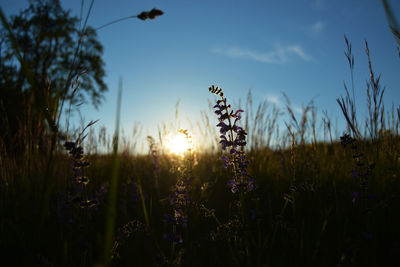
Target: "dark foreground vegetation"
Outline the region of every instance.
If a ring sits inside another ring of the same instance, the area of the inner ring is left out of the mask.
[[[3,144],[1,157],[0,248],[3,262],[14,265],[63,266],[92,266],[96,265],[139,266],[397,266],[400,249],[399,215],[400,201],[400,138],[395,130],[380,128],[374,138],[360,139],[344,133],[340,141],[307,143],[303,139],[308,129],[306,116],[298,126],[295,116],[289,129],[286,138],[291,145],[273,149],[262,147],[245,151],[247,130],[239,126],[242,110],[233,111],[219,88],[211,86],[210,90],[220,98],[215,106],[215,113],[219,116],[220,141],[222,150],[211,152],[187,150],[183,157],[164,153],[154,139],[149,137],[149,155],[132,155],[128,153],[117,153],[118,135],[114,137],[114,152],[110,154],[96,154],[86,155],[83,149],[84,131],[52,153],[52,157],[37,146],[18,155],[8,155]],[[182,132],[190,143],[192,138],[186,130]],[[349,129],[355,127],[349,118]]]
[[[332,144],[297,145],[290,149],[275,151],[261,149],[248,153],[249,165],[247,170],[255,179],[254,188],[233,190],[228,186],[233,174],[223,167],[223,163],[216,154],[199,154],[190,159],[164,155],[132,156],[119,155],[118,181],[115,209],[110,215],[110,183],[115,171],[112,156],[94,155],[81,158],[58,153],[49,171],[47,157],[35,153],[27,158],[13,159],[2,157],[1,168],[1,246],[2,262],[15,265],[66,266],[91,266],[108,261],[103,257],[109,253],[111,265],[128,266],[180,265],[185,266],[355,266],[397,266],[400,249],[399,215],[400,201],[400,166],[399,161],[400,141],[398,136],[386,135],[374,142],[357,142],[357,152],[336,142]],[[108,216],[114,216],[116,231],[108,252],[104,251]],[[367,165],[357,166],[358,152],[363,163],[375,163],[369,172]],[[360,181],[367,179],[365,187]]]

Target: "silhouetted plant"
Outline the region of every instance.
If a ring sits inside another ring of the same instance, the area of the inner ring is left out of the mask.
[[[247,169],[249,162],[246,158],[243,148],[247,144],[246,139],[247,132],[240,126],[238,124],[241,119],[241,113],[244,111],[240,109],[235,111],[231,109],[231,105],[227,103],[221,88],[211,86],[209,89],[210,92],[219,96],[220,98],[216,103],[215,107],[215,112],[218,116],[219,123],[217,125],[220,129],[220,143],[223,151],[229,151],[229,154],[221,156],[221,158],[224,162],[224,168],[231,168],[233,175],[233,179],[229,181],[228,185],[233,193],[239,192],[243,193],[254,190],[255,180],[247,173]]]
[[[171,245],[171,262],[180,262],[182,263],[185,251],[182,246],[186,242],[184,233],[187,229],[189,221],[189,212],[195,208],[191,194],[191,184],[194,177],[193,174],[194,159],[193,152],[191,147],[192,137],[186,129],[181,129],[177,131],[184,135],[187,143],[189,144],[188,150],[184,152],[180,166],[178,166],[177,171],[178,179],[171,191],[172,191],[168,197],[168,201],[169,207],[167,207],[167,213],[164,215],[163,222],[166,227],[166,231],[163,235],[163,238],[169,241]]]
[[[383,5],[387,18],[389,25],[390,30],[391,30],[393,35],[395,38],[398,45],[397,47],[399,52],[399,57],[400,55],[400,25],[399,25],[397,20],[393,13],[393,11],[390,6],[387,0],[382,0]]]
[[[159,152],[157,144],[155,142],[154,138],[150,136],[147,137],[147,138],[149,146],[149,151],[152,162],[153,167],[154,181],[154,186],[157,190],[158,189],[160,173],[161,171],[159,160]]]
[[[153,9],[147,12],[148,11],[144,11],[137,15],[129,16],[114,20],[103,25],[95,29],[97,31],[112,24],[125,20],[133,18],[137,18],[141,20],[145,20],[150,19],[152,20],[164,14],[164,12],[158,9],[154,8]]]
[[[138,220],[132,220],[118,229],[118,233],[114,242],[112,249],[111,255],[112,259],[116,259],[120,258],[120,249],[134,234],[142,232],[147,234],[148,230],[145,224]]]

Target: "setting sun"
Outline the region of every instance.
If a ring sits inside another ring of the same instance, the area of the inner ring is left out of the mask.
[[[168,152],[181,156],[184,156],[185,153],[190,150],[193,150],[193,144],[192,139],[190,135],[185,135],[185,133],[181,131],[180,131],[175,134],[170,134],[167,138],[167,146]]]

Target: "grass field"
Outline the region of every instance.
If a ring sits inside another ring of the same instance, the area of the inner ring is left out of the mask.
[[[2,261],[13,265],[68,266],[91,266],[103,264],[126,266],[170,266],[397,266],[400,249],[399,214],[400,202],[399,161],[400,141],[397,132],[379,130],[376,139],[354,139],[348,136],[331,142],[301,142],[301,128],[292,131],[288,138],[290,146],[274,150],[267,147],[240,151],[246,144],[236,145],[237,154],[231,154],[229,146],[223,151],[206,153],[188,149],[181,155],[163,153],[153,138],[149,138],[149,155],[131,155],[127,153],[117,153],[85,155],[79,140],[65,143],[65,147],[54,152],[53,160],[49,162],[48,154],[34,149],[17,157],[7,156],[4,151],[1,158],[1,223],[0,228]],[[228,141],[241,135],[228,130]],[[229,159],[220,159],[221,154],[227,155]]]

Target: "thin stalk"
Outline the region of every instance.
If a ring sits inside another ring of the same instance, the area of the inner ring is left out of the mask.
[[[134,16],[129,16],[114,20],[103,25],[95,29],[95,31],[97,31],[105,27],[118,22],[129,19],[133,18],[137,18],[137,15],[132,15]]]
[[[116,121],[116,125],[115,129],[113,149],[112,168],[109,199],[108,206],[106,221],[105,237],[104,256],[103,262],[108,266],[110,265],[111,257],[111,251],[114,238],[115,223],[117,215],[117,197],[118,189],[119,167],[120,164],[118,154],[119,133],[120,121],[121,102],[122,94],[122,78],[120,78],[119,83],[119,87],[117,103]]]

